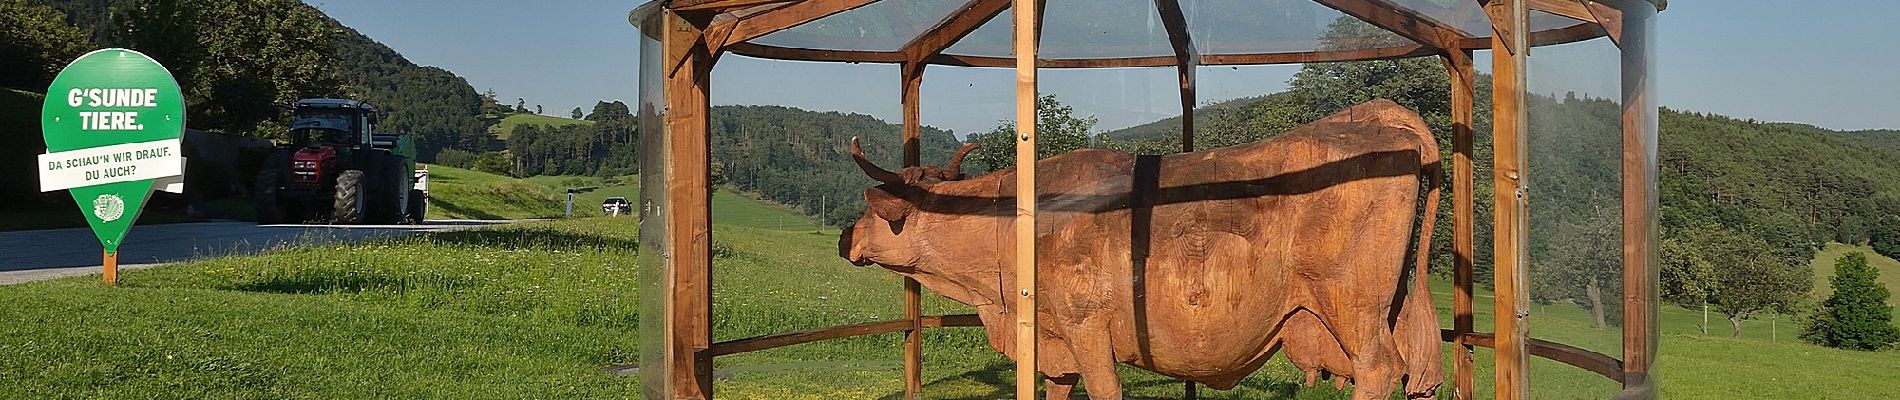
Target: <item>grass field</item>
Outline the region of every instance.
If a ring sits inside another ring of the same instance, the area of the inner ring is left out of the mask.
[[[1828,243],[1816,256],[1812,264],[1814,273],[1814,289],[1812,293],[1817,302],[1824,300],[1832,294],[1831,279],[1834,273],[1835,263],[1838,258],[1850,252],[1861,252],[1867,256],[1869,264],[1879,272],[1879,281],[1892,291],[1900,291],[1900,262],[1876,253],[1868,246],[1859,246],[1836,243]],[[1900,295],[1888,297],[1889,304],[1900,306]]]
[[[90,276],[0,288],[0,326],[0,382],[0,398],[74,397],[563,398],[626,397],[638,392],[638,379],[604,373],[602,367],[637,362],[637,279],[631,218],[584,218],[330,247],[285,250],[125,273],[121,289],[100,288]],[[901,316],[901,290],[897,277],[880,269],[850,266],[836,257],[836,231],[781,222],[802,217],[722,191],[715,199],[715,241],[730,250],[715,260],[715,341]],[[1717,317],[1711,336],[1697,333],[1698,313],[1669,306],[1663,310],[1661,380],[1664,398],[1874,398],[1900,391],[1900,352],[1866,353],[1821,348],[1792,340],[1794,328],[1784,320],[1774,343],[1767,321],[1749,321],[1745,340],[1727,339],[1726,322]],[[895,398],[901,393],[899,335],[883,334],[718,358],[720,398],[745,399]],[[929,398],[989,399],[1009,397],[1012,364],[991,350],[977,328],[953,328],[927,333],[926,390]],[[1614,354],[1620,339],[1616,330],[1590,327],[1586,311],[1553,304],[1533,311],[1532,336]],[[1277,360],[1232,391],[1202,390],[1203,399],[1338,399],[1346,394],[1328,387],[1299,390],[1300,372]],[[1531,380],[1537,398],[1604,398],[1617,388],[1604,378],[1548,361],[1533,360]],[[1124,369],[1131,398],[1178,398],[1180,384],[1144,372]],[[1479,349],[1479,398],[1489,397],[1489,350]],[[968,308],[930,295],[926,313],[963,313]],[[1489,327],[1490,296],[1480,291],[1478,327]],[[1449,309],[1448,289],[1437,285],[1440,310]],[[591,195],[602,197],[632,188],[609,185]],[[541,177],[524,183],[545,187],[564,183]]]
[[[525,113],[523,114],[512,114],[504,118],[497,124],[491,127],[490,131],[499,138],[505,140],[511,135],[516,126],[531,125],[545,127],[553,127],[573,125],[592,125],[593,121],[571,119],[552,116]]]
[[[560,216],[560,194],[550,187],[510,177],[438,165],[429,165],[430,177],[430,206],[427,219],[478,219],[543,218]]]

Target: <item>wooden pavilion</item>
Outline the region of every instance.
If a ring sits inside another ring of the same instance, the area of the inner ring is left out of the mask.
[[[1652,370],[1657,355],[1657,107],[1653,101],[1653,26],[1666,0],[1258,0],[1219,2],[1294,10],[1316,7],[1320,12],[1219,15],[1203,0],[1148,0],[1087,2],[1035,0],[653,0],[634,9],[629,20],[642,33],[641,108],[642,164],[652,168],[642,178],[641,264],[650,284],[642,290],[642,367],[648,398],[701,399],[713,397],[713,357],[815,341],[877,333],[904,332],[904,392],[913,399],[922,391],[922,330],[981,324],[973,315],[923,316],[918,282],[905,281],[906,310],[902,319],[719,342],[712,341],[709,97],[712,67],[726,53],[775,60],[895,64],[901,72],[904,166],[919,166],[920,91],[927,66],[1015,68],[1017,124],[1017,254],[1035,254],[1035,102],[1038,68],[1171,68],[1178,74],[1183,151],[1195,149],[1196,67],[1306,63],[1434,57],[1442,60],[1451,81],[1454,303],[1452,325],[1442,336],[1456,351],[1450,395],[1461,400],[1475,396],[1474,347],[1494,348],[1496,397],[1519,400],[1529,393],[1528,359],[1533,356],[1568,364],[1622,384],[1617,398],[1655,398]],[[1621,353],[1607,354],[1530,338],[1529,214],[1527,153],[1529,65],[1534,48],[1607,38],[1620,56],[1620,70],[1602,72],[1620,77],[1620,141]],[[1487,333],[1474,325],[1474,108],[1478,76],[1473,54],[1490,51],[1494,204],[1495,324]],[[1055,43],[1044,39],[1045,15],[1111,7],[1130,8],[1156,16],[1166,35],[1158,52],[1114,34]],[[1301,31],[1265,21],[1290,14],[1341,15],[1357,19],[1404,39],[1402,44],[1374,40],[1345,45],[1321,40],[1310,22]],[[1017,399],[1036,398],[1034,291],[1029,290],[1016,302],[1017,330]],[[1017,287],[1035,288],[1035,259],[1017,257]],[[973,35],[987,25],[1010,29],[1007,41],[974,42]],[[920,24],[890,23],[850,30],[853,21],[908,19],[922,13],[931,17]]]

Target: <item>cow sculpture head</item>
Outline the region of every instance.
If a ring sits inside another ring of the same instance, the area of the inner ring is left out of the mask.
[[[911,272],[928,251],[918,239],[919,235],[909,233],[937,216],[920,210],[919,204],[933,194],[933,189],[946,182],[963,180],[965,176],[960,171],[960,165],[965,157],[979,145],[967,144],[960,148],[945,167],[908,167],[896,172],[884,170],[865,158],[858,140],[853,138],[851,144],[852,157],[863,172],[881,184],[864,190],[867,206],[865,214],[850,228],[843,231],[839,242],[840,256],[856,265],[863,266],[875,263],[900,272]]]

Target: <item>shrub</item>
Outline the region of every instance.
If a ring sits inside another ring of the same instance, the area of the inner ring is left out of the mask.
[[[469,169],[473,166],[481,155],[470,151],[458,149],[444,149],[437,153],[435,160],[436,164],[458,168]]]

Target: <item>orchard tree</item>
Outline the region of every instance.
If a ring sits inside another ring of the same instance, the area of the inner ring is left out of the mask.
[[[1691,234],[1691,241],[1700,257],[1713,266],[1707,300],[1711,308],[1727,316],[1733,327],[1733,337],[1742,338],[1741,323],[1764,311],[1787,312],[1808,296],[1812,281],[1812,270],[1804,263],[1792,263],[1777,254],[1772,245],[1760,238],[1723,228],[1712,228]]]
[[[1709,320],[1709,296],[1714,290],[1715,265],[1703,257],[1695,239],[1673,234],[1664,236],[1661,240],[1662,249],[1660,279],[1661,299],[1685,308],[1699,308],[1703,317],[1699,327],[1702,334],[1708,334]]]
[[[1044,94],[1037,97],[1037,158],[1041,160],[1088,146],[1091,133],[1097,121],[1095,117],[1076,117],[1072,108],[1063,104],[1053,95]],[[979,148],[966,157],[975,167],[972,174],[1006,169],[1015,166],[1016,122],[1005,121],[990,131],[971,135],[969,142],[982,144]]]
[[[1822,304],[1818,313],[1813,316],[1802,336],[1809,341],[1823,346],[1868,351],[1884,349],[1900,340],[1900,329],[1893,326],[1892,315],[1893,307],[1887,303],[1891,292],[1878,281],[1879,272],[1869,265],[1865,253],[1853,252],[1842,256],[1835,262],[1835,273],[1831,280],[1832,293]]]

